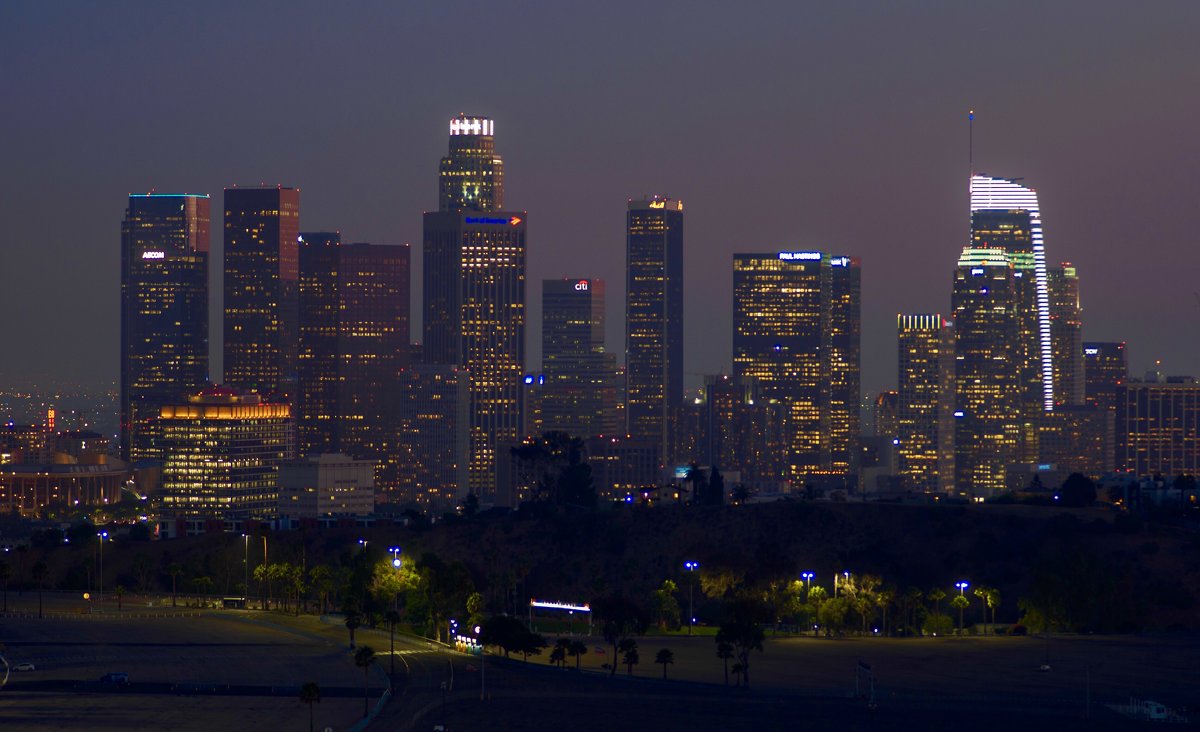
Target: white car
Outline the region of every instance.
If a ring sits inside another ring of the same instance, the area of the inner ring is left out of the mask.
[[[13,666],[13,670],[17,672],[30,672],[35,670],[34,664],[27,662],[23,662]]]

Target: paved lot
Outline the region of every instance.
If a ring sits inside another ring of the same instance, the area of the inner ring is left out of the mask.
[[[527,663],[490,657],[482,670],[478,660],[444,652],[426,642],[397,637],[397,694],[370,729],[429,730],[444,717],[451,729],[508,730],[647,728],[689,730],[794,729],[800,720],[812,728],[881,729],[960,729],[966,718],[972,731],[1053,725],[1061,730],[1124,728],[1102,704],[1126,701],[1130,695],[1158,700],[1174,707],[1200,708],[1200,638],[1187,636],[1030,638],[844,639],[768,637],[765,652],[752,655],[751,688],[726,687],[712,637],[671,636],[639,638],[642,661],[630,679],[622,667],[612,679],[600,670],[612,653],[599,638],[590,638],[581,673],[550,668],[544,655]],[[15,674],[0,695],[0,728],[20,730],[166,728],[182,730],[247,729],[262,725],[303,729],[309,712],[296,696],[300,683],[317,680],[326,693],[314,710],[317,728],[347,729],[361,718],[364,673],[351,662],[345,628],[309,617],[293,618],[256,612],[216,611],[199,616],[136,617],[132,614],[0,619],[0,637],[10,662],[31,661],[36,672]],[[858,662],[869,664],[876,681],[876,708],[853,696]],[[368,677],[372,705],[385,688],[389,657],[382,655]],[[103,688],[96,680],[109,671],[129,672],[132,685],[126,689]],[[388,634],[361,628],[357,639],[386,655]],[[658,648],[670,648],[676,657],[665,682],[653,659]],[[1036,670],[1048,656],[1052,671]],[[1090,694],[1092,719],[1084,720]]]

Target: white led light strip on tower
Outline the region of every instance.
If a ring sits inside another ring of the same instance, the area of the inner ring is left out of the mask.
[[[1029,212],[1036,285],[1040,349],[1041,355],[1044,411],[1051,411],[1054,405],[1053,386],[1053,373],[1046,263],[1039,205],[1036,191],[1007,179],[975,175],[971,177],[970,194],[971,212],[986,210],[1024,210]]]

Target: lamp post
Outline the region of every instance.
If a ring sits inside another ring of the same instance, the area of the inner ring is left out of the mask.
[[[100,541],[99,562],[99,576],[98,580],[99,592],[99,607],[102,613],[103,609],[103,544],[108,535],[107,531],[102,531],[97,534]]]
[[[401,552],[401,548],[397,546],[392,546],[388,551],[393,555],[392,565],[394,568],[399,569],[401,565],[401,561],[398,556]],[[365,541],[364,544],[364,551],[365,549]]]
[[[692,628],[694,621],[694,572],[699,568],[699,563],[694,561],[687,561],[684,565],[685,569],[689,574],[689,612],[688,635],[692,635]]]
[[[801,574],[801,577],[805,585],[806,593],[806,600],[807,598],[807,594],[811,589],[811,582],[814,576],[814,573],[810,571],[806,571]]]
[[[242,533],[244,541],[244,609],[249,609],[249,580],[248,557],[248,549],[249,537],[248,533]]]
[[[965,606],[968,604],[965,600],[965,590],[969,585],[969,583],[965,581],[959,581],[954,586],[960,590],[960,598],[964,598],[964,601],[959,603],[960,619],[958,631],[960,636],[963,634],[963,623]]]

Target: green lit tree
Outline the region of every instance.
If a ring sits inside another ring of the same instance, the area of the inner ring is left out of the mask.
[[[952,597],[951,603],[952,607],[958,609],[959,613],[958,634],[962,635],[964,631],[964,611],[970,605],[969,601],[963,594]]]

